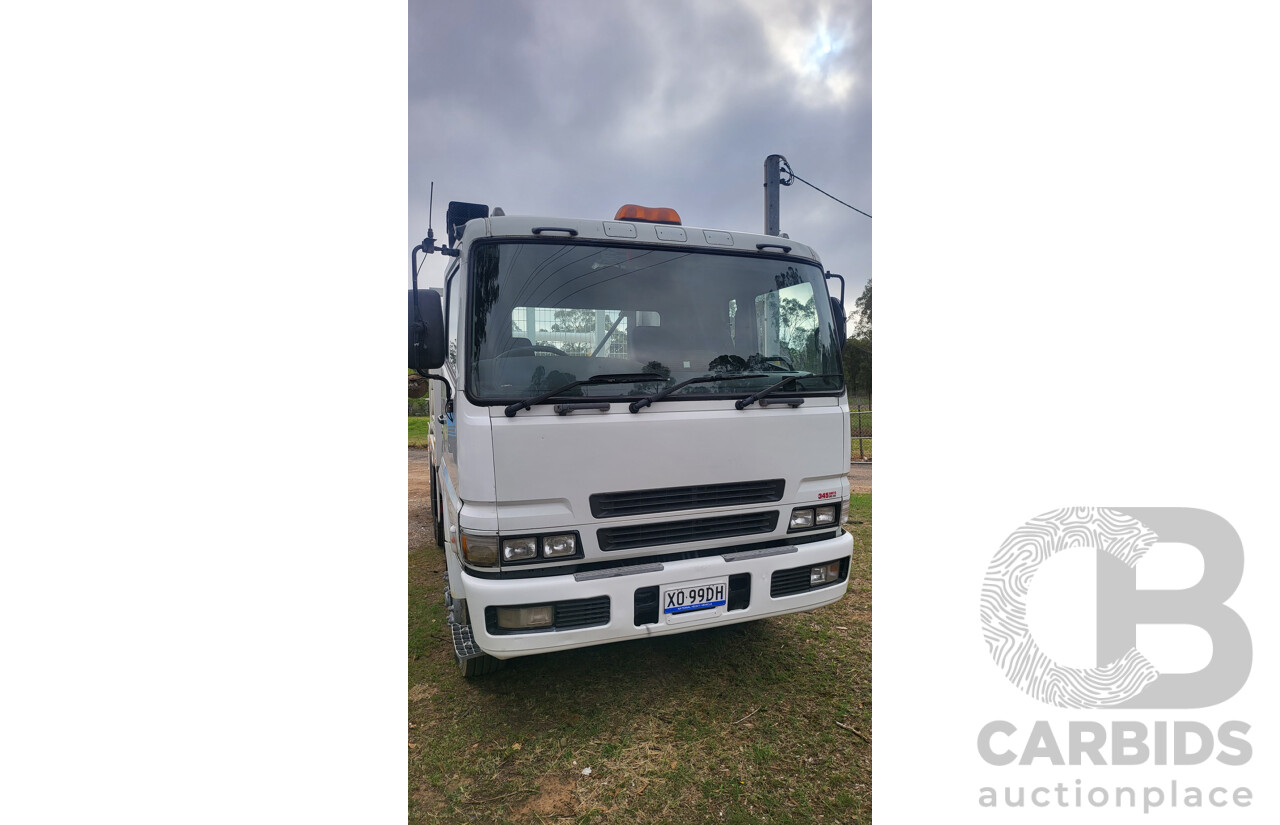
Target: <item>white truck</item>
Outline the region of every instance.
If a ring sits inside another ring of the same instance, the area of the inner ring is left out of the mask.
[[[437,247],[431,233],[411,254],[412,289],[409,294],[409,367],[432,381],[430,452],[436,537],[447,561],[446,600],[457,662],[466,677],[486,673],[512,657],[678,633],[814,609],[838,601],[846,592],[853,541],[846,531],[850,421],[840,357],[844,337],[842,301],[828,295],[829,278],[814,250],[789,238],[683,226],[674,210],[625,206],[610,220],[509,216],[481,205],[454,202],[448,207],[448,246]],[[443,292],[417,287],[418,252],[449,254]]]

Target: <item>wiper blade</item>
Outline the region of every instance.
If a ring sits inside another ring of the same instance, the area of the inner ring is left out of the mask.
[[[786,383],[800,379],[816,377],[824,378],[831,377],[840,377],[837,373],[821,374],[816,374],[804,372],[783,379],[761,390],[735,402],[735,408],[741,410],[748,406],[778,390]]]
[[[632,402],[629,406],[630,412],[637,413],[641,409],[665,398],[680,389],[691,384],[725,380],[734,380],[767,377],[763,374],[757,373],[742,373],[740,374],[706,375],[688,379],[666,388],[653,395],[642,398]]]
[[[524,409],[529,409],[569,390],[579,386],[599,384],[629,383],[643,381],[658,381],[665,380],[664,376],[654,373],[631,373],[629,374],[601,374],[570,382],[531,399],[522,400],[507,406],[504,410],[506,416],[513,417],[520,411]]]

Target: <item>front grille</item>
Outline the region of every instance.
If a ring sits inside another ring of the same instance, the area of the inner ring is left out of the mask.
[[[651,513],[729,506],[742,506],[779,501],[783,498],[785,483],[783,479],[741,482],[592,494],[589,499],[592,515],[596,518],[604,518]]]
[[[554,606],[554,624],[548,628],[512,629],[498,627],[497,606],[487,606],[485,613],[486,628],[491,635],[500,635],[551,630],[555,631],[582,628],[608,624],[610,617],[610,600],[607,595],[588,599],[568,600],[550,603]]]
[[[694,519],[685,521],[622,526],[597,530],[597,540],[602,551],[613,551],[660,545],[701,541],[772,532],[777,525],[778,511],[765,512]]]

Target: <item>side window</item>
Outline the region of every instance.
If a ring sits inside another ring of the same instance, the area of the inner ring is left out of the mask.
[[[461,311],[461,291],[457,274],[458,270],[455,266],[446,278],[446,324],[448,344],[447,360],[456,376],[458,369],[457,359],[459,330]]]
[[[767,357],[783,357],[797,369],[807,369],[816,363],[819,370],[822,365],[817,363],[818,353],[815,333],[819,323],[813,290],[809,283],[799,283],[760,295],[755,298],[756,334],[761,354]]]

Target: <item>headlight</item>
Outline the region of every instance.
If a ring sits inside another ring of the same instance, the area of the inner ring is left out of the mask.
[[[834,504],[816,508],[814,524],[817,526],[831,525],[836,523],[837,508]]]
[[[464,560],[471,565],[481,567],[496,567],[498,563],[498,539],[494,536],[474,536],[460,531],[460,548]]]
[[[500,536],[469,535],[463,532],[461,536],[460,547],[463,558],[470,566],[485,567],[496,567],[509,564],[520,565],[535,563],[542,559],[560,559],[581,558],[583,554],[578,533],[569,533],[510,537]]]
[[[505,562],[525,560],[535,558],[538,554],[538,541],[536,537],[521,537],[523,538],[502,539],[502,560]]]
[[[575,555],[577,551],[576,540],[576,534],[571,533],[547,536],[542,539],[542,555],[547,558],[552,558]]]
[[[790,517],[789,529],[804,529],[814,526],[814,510],[805,508],[794,510]]]

